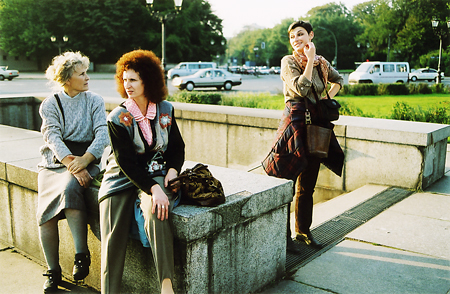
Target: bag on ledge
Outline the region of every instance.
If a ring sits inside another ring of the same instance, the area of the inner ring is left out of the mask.
[[[191,169],[187,169],[184,171],[177,177],[169,181],[169,187],[178,187],[181,191],[181,202],[187,204],[192,204],[210,207],[225,203],[225,194],[221,182],[217,179],[213,177],[207,166],[199,163]]]

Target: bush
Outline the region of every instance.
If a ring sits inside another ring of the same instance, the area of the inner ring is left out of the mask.
[[[361,96],[376,95],[378,94],[378,85],[376,84],[355,84],[357,85],[353,85],[349,86],[348,93],[349,94],[357,96]]]
[[[392,119],[400,120],[413,121],[421,121],[421,119],[420,114],[416,113],[415,109],[404,102],[396,102],[393,108],[391,116]]]
[[[195,91],[191,92],[183,91],[179,91],[181,92],[176,93],[173,95],[168,97],[168,100],[178,102],[188,103],[207,104],[212,104],[216,105],[220,103],[222,99],[222,95],[221,93],[211,92],[199,92]]]
[[[440,105],[434,107],[430,109],[424,110],[420,107],[414,108],[410,106],[404,102],[396,102],[393,108],[391,116],[392,119],[412,121],[428,122],[432,123],[447,124],[450,122],[450,118],[448,114],[449,102],[440,102]]]
[[[413,84],[409,84],[409,94],[431,94],[432,92],[431,88],[425,83],[417,83],[419,84],[411,83]]]
[[[378,94],[381,95],[407,95],[409,92],[407,85],[406,85],[402,83],[397,83],[393,84],[379,84],[378,89]]]

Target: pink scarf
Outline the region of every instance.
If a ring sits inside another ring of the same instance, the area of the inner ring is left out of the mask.
[[[318,55],[316,55],[314,59],[313,64],[314,67],[318,65],[320,65],[322,71],[324,83],[327,84],[328,80],[328,69],[327,64],[325,60],[322,56]],[[294,51],[293,53],[294,59],[300,68],[303,70],[305,69],[308,58],[304,55],[297,53],[299,52]]]
[[[147,143],[151,146],[153,142],[153,138],[150,121],[154,119],[156,115],[156,103],[149,102],[146,114],[145,116],[143,115],[135,101],[132,99],[128,99],[124,104],[126,108],[133,116],[136,121],[137,121]]]

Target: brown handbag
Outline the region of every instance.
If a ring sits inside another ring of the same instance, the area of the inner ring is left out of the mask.
[[[328,153],[331,137],[332,130],[327,128],[311,124],[311,115],[308,106],[307,98],[305,96],[305,107],[306,105],[305,117],[306,125],[307,141],[306,143],[309,154],[316,157],[320,158],[324,158],[328,157]]]

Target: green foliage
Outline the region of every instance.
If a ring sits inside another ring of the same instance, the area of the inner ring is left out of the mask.
[[[344,89],[342,92],[343,95],[366,96],[367,95],[377,95],[378,93],[378,85],[376,84],[357,84],[355,85],[344,85]]]
[[[410,83],[409,86],[409,93],[412,94],[431,94],[432,92],[431,88],[425,83]]]
[[[378,87],[378,94],[381,95],[404,95],[409,94],[409,91],[407,85],[400,83],[397,83],[393,84],[379,84]]]
[[[190,92],[186,91],[180,91],[168,97],[168,100],[178,102],[188,103],[207,104],[211,104],[215,105],[219,104],[222,98],[221,94],[217,92],[204,92],[194,91]]]
[[[156,18],[152,17],[142,0],[104,0],[100,1],[84,0],[0,0],[0,47],[12,56],[24,55],[36,59],[48,59],[59,53],[58,49],[50,40],[50,36],[55,36],[60,42],[65,34],[70,40],[62,46],[62,50],[80,51],[87,55],[95,63],[115,63],[122,54],[138,48],[153,50],[161,58],[161,24]],[[212,13],[210,4],[203,0],[184,0],[181,14],[166,24],[166,53],[169,58],[165,62],[173,62],[199,60],[210,61],[218,54],[224,54],[225,40],[222,35],[222,20]],[[160,10],[163,14],[173,9],[173,4],[169,1],[155,0],[155,8]],[[214,47],[210,44],[211,40],[215,41]]]
[[[392,119],[412,121],[426,122],[443,124],[447,124],[450,122],[449,109],[449,101],[441,102],[439,104],[428,109],[423,109],[419,106],[417,107],[413,107],[404,102],[397,102],[394,106],[391,113],[391,117]]]

